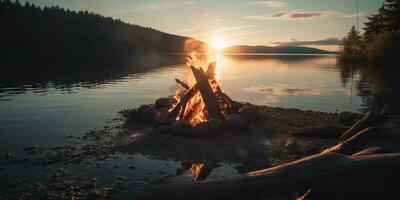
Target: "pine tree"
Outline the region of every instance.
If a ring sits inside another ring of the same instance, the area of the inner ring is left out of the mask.
[[[350,60],[355,61],[359,59],[362,47],[362,42],[360,33],[357,30],[356,32],[355,26],[352,26],[352,28],[350,31],[342,41],[342,51],[340,55],[339,55],[342,60]]]
[[[400,30],[400,0],[386,0],[385,7],[386,5],[387,11],[387,26],[389,31],[394,32],[399,32]]]
[[[379,34],[385,31],[385,23],[387,12],[384,5],[382,5],[382,6],[377,14],[374,14],[368,17],[367,16],[368,20],[365,24],[365,27],[363,28],[365,32],[364,33],[364,38],[367,42],[373,40],[374,37]]]

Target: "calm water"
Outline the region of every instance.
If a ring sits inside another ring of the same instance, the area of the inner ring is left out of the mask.
[[[173,89],[175,77],[181,78],[185,76],[187,69],[181,60],[174,62],[164,62],[158,57],[152,64],[164,67],[143,73],[134,73],[135,65],[145,65],[148,61],[136,60],[120,71],[116,72],[101,71],[68,73],[61,72],[53,76],[46,77],[41,80],[26,78],[4,80],[0,81],[0,150],[8,151],[32,144],[37,145],[62,142],[65,136],[70,135],[80,136],[84,132],[94,128],[104,126],[107,120],[114,117],[119,110],[154,102],[156,98],[170,95]],[[234,99],[253,103],[290,108],[295,108],[331,112],[345,111],[362,112],[370,107],[375,101],[379,89],[382,85],[379,80],[369,72],[337,66],[335,55],[314,56],[308,55],[220,55],[217,74],[219,82],[226,93]],[[163,59],[170,57],[175,55],[166,55]],[[113,69],[119,66],[108,66]]]

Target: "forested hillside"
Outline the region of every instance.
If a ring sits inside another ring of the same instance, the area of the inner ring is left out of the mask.
[[[123,22],[119,19],[115,19],[86,11],[81,11],[77,12],[58,7],[47,7],[41,8],[28,3],[21,5],[18,1],[0,0],[0,56],[12,55],[51,54],[86,54],[109,53],[115,54],[124,53],[137,53],[150,52],[152,53],[165,52],[173,53],[189,51],[201,48],[205,43],[185,37],[165,33],[157,30]],[[184,45],[190,39],[190,45]]]

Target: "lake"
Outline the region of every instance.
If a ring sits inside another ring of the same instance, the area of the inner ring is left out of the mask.
[[[71,71],[56,70],[46,77],[43,71],[37,70],[33,73],[26,73],[16,78],[12,76],[4,78],[0,83],[0,152],[17,150],[30,145],[62,144],[67,135],[80,136],[85,132],[94,128],[106,125],[107,120],[116,117],[118,111],[125,108],[131,108],[154,102],[157,98],[171,95],[175,84],[174,78],[185,78],[188,69],[184,63],[183,55],[170,55],[158,56],[138,56],[123,64],[101,63],[107,67],[83,71],[78,70],[79,64],[75,63]],[[372,72],[354,67],[344,67],[336,64],[336,55],[218,55],[217,77],[222,89],[233,99],[252,103],[289,108],[330,112],[350,111],[360,113],[365,111],[378,102],[389,92],[384,79]],[[148,69],[141,72],[137,70],[137,66],[148,66]],[[90,59],[81,64],[90,65]]]

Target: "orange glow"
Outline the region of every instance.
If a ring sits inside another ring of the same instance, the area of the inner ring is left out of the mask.
[[[170,112],[174,111],[177,121],[182,119],[188,122],[193,126],[195,126],[198,124],[209,120],[208,112],[203,99],[199,90],[196,85],[196,81],[193,74],[190,69],[190,74],[186,74],[183,81],[191,88],[182,91],[177,89],[174,97],[176,101],[173,106],[170,110]],[[189,60],[187,64],[189,66],[207,66],[212,68],[203,70],[208,78],[209,84],[214,93],[222,92],[216,80],[219,76],[219,67],[217,62],[215,65],[209,65],[207,58],[205,61],[196,58],[196,56],[191,55]],[[228,107],[227,103],[220,99],[218,99],[220,108],[223,115],[226,117]],[[191,94],[189,99],[185,99],[184,97],[187,93]],[[182,107],[181,105],[187,105]]]
[[[211,45],[214,49],[219,50],[227,47],[228,43],[227,40],[226,40],[222,38],[215,38],[211,43]]]
[[[194,163],[196,164],[192,164],[191,169],[192,180],[195,181],[199,180],[201,172],[204,166],[204,164],[202,163]]]

